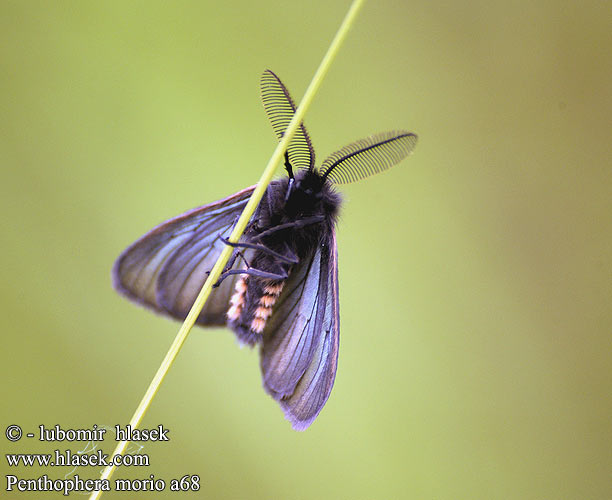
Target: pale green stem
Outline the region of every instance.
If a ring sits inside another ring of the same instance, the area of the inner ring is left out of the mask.
[[[328,70],[365,0],[353,0],[349,10],[328,49],[289,125],[268,163],[254,191],[236,224],[229,238],[231,242],[237,242],[245,231],[246,227],[273,177],[276,168],[301,122]],[[225,246],[196,299],[167,353],[130,421],[129,425],[134,429],[138,427],[164,379],[180,350],[211,292],[213,284],[217,281],[233,252],[233,247]],[[122,455],[130,443],[126,440],[119,443],[111,456]],[[114,471],[115,465],[108,465],[103,472],[100,479],[109,479]],[[100,498],[102,491],[96,491],[90,496],[90,500],[95,500]]]

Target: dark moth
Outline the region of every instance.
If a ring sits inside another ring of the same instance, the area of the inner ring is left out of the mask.
[[[351,182],[387,169],[400,161],[412,151],[417,141],[416,135],[405,131],[392,131],[371,136],[344,147],[327,158],[319,168],[315,168],[315,155],[309,135],[302,123],[285,154],[285,167],[288,175],[271,183],[239,243],[231,244],[236,250],[198,318],[197,324],[204,326],[229,326],[241,342],[252,346],[259,343],[264,388],[280,404],[295,430],[306,429],[321,411],[330,394],[336,374],[339,336],[338,285],[338,264],[335,225],[341,199],[333,185]],[[224,246],[232,228],[253,190],[254,185],[224,199],[192,210],[161,224],[140,238],[120,255],[113,268],[113,282],[116,289],[132,300],[174,318],[184,319]],[[296,109],[286,88],[274,73],[265,70],[260,81],[264,107],[278,138],[282,137]]]

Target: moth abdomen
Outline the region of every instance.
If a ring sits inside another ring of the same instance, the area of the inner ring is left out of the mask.
[[[248,275],[243,275],[236,282],[234,293],[230,300],[230,307],[227,312],[227,318],[229,322],[236,321],[240,318],[245,304],[246,294],[248,283]]]
[[[263,292],[257,302],[250,325],[250,329],[255,333],[262,334],[265,328],[268,319],[272,313],[273,307],[281,293],[285,283],[284,281],[277,281],[268,284],[263,287]]]
[[[228,324],[235,332],[240,341],[250,345],[254,345],[262,340],[262,336],[268,320],[272,314],[274,306],[283,289],[285,280],[264,280],[244,275],[236,283],[235,290],[230,302],[230,306],[227,312]]]

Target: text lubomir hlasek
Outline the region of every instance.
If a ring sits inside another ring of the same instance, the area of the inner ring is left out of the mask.
[[[106,428],[99,428],[95,423],[91,429],[62,429],[58,424],[51,428],[47,428],[43,425],[39,425],[39,441],[103,441],[107,430]],[[164,428],[161,424],[154,428],[148,429],[135,429],[129,424],[123,428],[116,424],[114,428],[115,434],[114,441],[169,441],[168,433],[169,429]]]

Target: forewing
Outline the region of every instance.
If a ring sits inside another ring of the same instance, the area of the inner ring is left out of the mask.
[[[332,233],[325,246],[318,248],[310,260],[299,264],[289,277],[264,333],[261,364],[265,389],[279,402],[295,430],[304,430],[312,423],[327,401],[334,383],[337,364],[339,337],[338,282],[337,252],[335,234]]]
[[[267,70],[261,75],[260,88],[264,108],[278,139],[281,139],[296,111],[296,107],[288,91],[282,82],[272,71]],[[307,169],[314,169],[315,153],[308,132],[302,122],[297,130],[287,149],[290,163],[293,167]]]
[[[194,209],[161,224],[143,236],[124,251],[115,262],[112,273],[114,287],[129,299],[167,315],[180,319],[184,319],[224,246],[219,236],[227,237],[253,191],[255,186],[251,186],[225,199]],[[225,325],[225,316],[236,278],[231,276],[213,290],[197,321],[201,325]],[[239,258],[235,265],[240,265]]]

